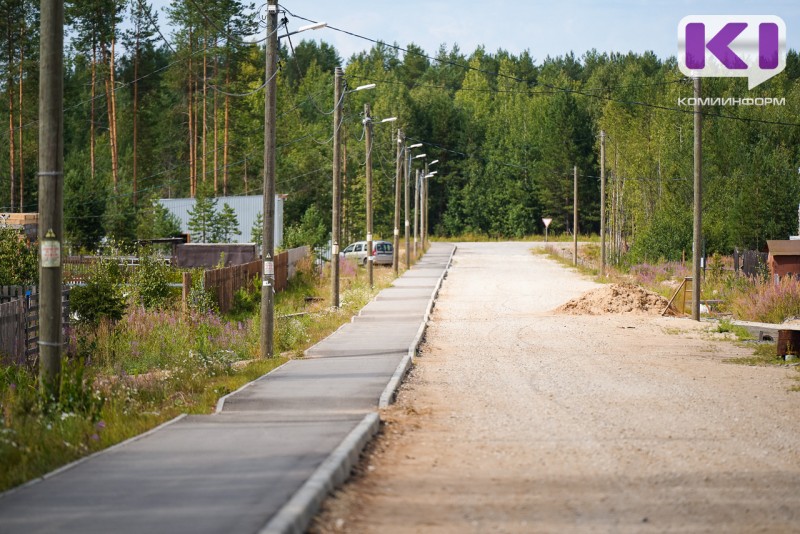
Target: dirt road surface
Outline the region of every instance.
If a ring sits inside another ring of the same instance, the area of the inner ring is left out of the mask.
[[[707,327],[688,320],[636,315],[571,316],[552,313],[553,308],[597,285],[530,250],[535,244],[460,244],[451,270],[443,286],[422,352],[396,403],[381,416],[387,422],[349,484],[328,501],[312,532],[451,533],[474,532],[800,532],[800,393],[791,391],[798,374],[794,368],[737,366],[724,360],[753,352],[713,338]]]

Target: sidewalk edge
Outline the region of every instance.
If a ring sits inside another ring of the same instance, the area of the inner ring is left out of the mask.
[[[377,412],[371,412],[352,430],[342,442],[325,460],[312,475],[270,521],[260,530],[260,534],[303,534],[328,495],[348,478],[353,467],[358,463],[361,452],[367,444],[379,430],[380,420]]]

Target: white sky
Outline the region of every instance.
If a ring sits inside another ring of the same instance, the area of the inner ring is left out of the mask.
[[[702,14],[755,14],[780,16],[787,23],[787,48],[798,50],[800,44],[800,0],[736,1],[732,0],[491,0],[480,2],[474,0],[284,0],[280,3],[295,14],[369,37],[404,46],[412,41],[433,56],[443,43],[449,48],[456,42],[467,56],[481,43],[491,53],[501,48],[515,54],[528,50],[538,64],[547,56],[557,56],[572,51],[578,56],[593,48],[601,52],[653,51],[661,58],[677,55],[677,25],[684,16]],[[304,33],[301,37],[321,39],[334,45],[345,62],[352,54],[372,47],[369,42],[327,29]],[[289,16],[289,27],[293,30],[307,23]],[[157,9],[167,5],[170,0],[152,0]],[[168,28],[166,14],[162,12],[158,18],[163,27]]]

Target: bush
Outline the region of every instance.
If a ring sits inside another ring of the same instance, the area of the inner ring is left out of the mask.
[[[120,269],[116,263],[106,260],[100,260],[92,267],[86,286],[73,288],[70,293],[70,308],[77,313],[80,322],[95,325],[99,324],[102,320],[118,321],[124,316],[126,304],[121,285],[122,277]]]
[[[35,285],[38,280],[38,259],[37,248],[30,243],[24,240],[18,231],[10,228],[0,228],[0,285]]]
[[[167,265],[148,250],[143,250],[140,256],[139,266],[135,271],[133,278],[134,294],[135,301],[146,309],[157,309],[165,307],[169,301],[171,292],[169,284],[170,269]]]

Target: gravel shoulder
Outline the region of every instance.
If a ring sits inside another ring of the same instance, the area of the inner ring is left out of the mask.
[[[420,355],[394,406],[380,414],[385,424],[350,482],[327,501],[311,532],[427,532],[800,532],[800,422],[796,409],[800,393],[791,391],[799,374],[791,368],[738,366],[724,361],[752,353],[705,332],[708,326],[681,319],[626,314],[560,315],[551,310],[598,285],[542,256],[531,254],[531,243],[461,243],[441,292]]]

